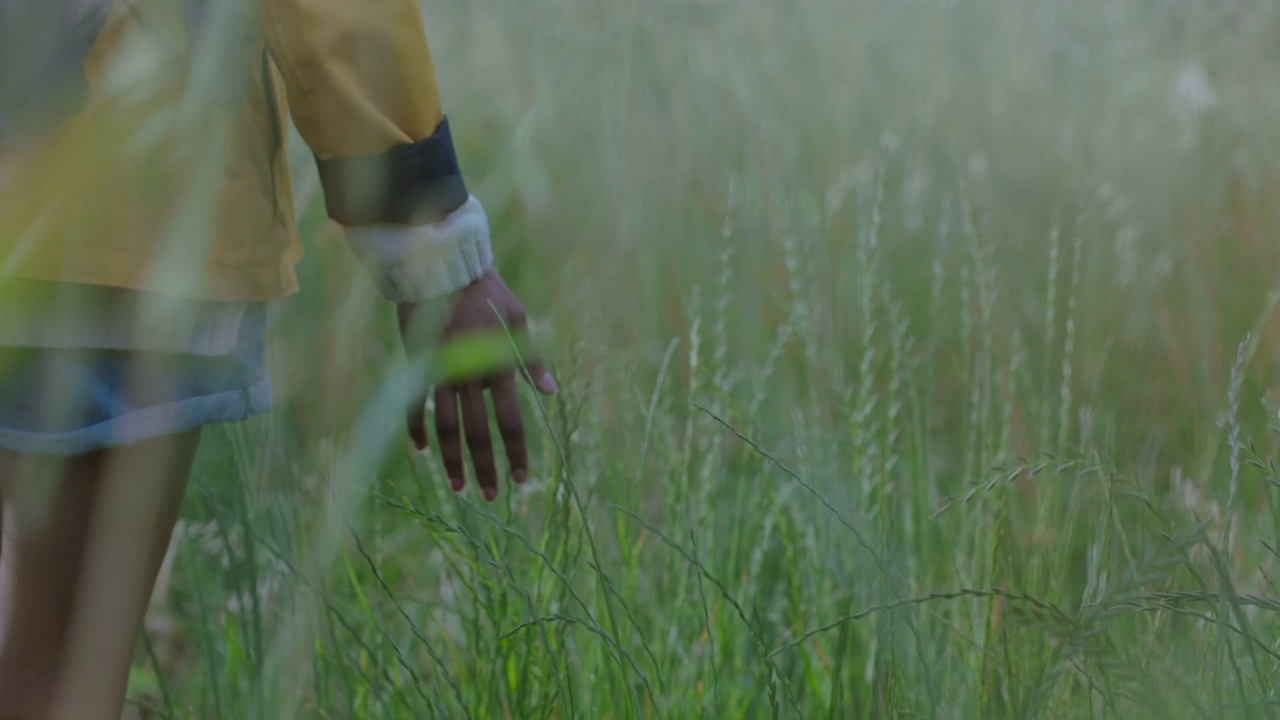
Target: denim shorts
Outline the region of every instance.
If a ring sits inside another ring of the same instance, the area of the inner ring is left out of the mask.
[[[0,348],[0,448],[27,454],[71,455],[138,442],[215,423],[240,421],[271,408],[271,385],[265,362],[265,306],[253,306],[246,312],[234,350],[225,356],[80,349]]]

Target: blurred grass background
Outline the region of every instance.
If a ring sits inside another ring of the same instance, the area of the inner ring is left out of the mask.
[[[272,337],[278,408],[270,417],[207,432],[190,498],[162,580],[132,681],[135,713],[170,718],[1273,717],[1280,657],[1277,589],[1277,275],[1280,6],[1260,0],[798,0],[792,1],[435,0],[423,7],[464,169],[492,218],[502,272],[530,308],[564,394],[527,415],[537,425],[534,478],[488,507],[473,490],[452,496],[434,459],[417,457],[398,434],[394,387],[385,381],[400,352],[390,315],[324,218],[306,148],[293,143],[308,252],[300,270],[304,291],[274,308]]]

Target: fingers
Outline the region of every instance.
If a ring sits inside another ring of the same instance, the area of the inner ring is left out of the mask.
[[[460,393],[463,429],[478,483],[486,500],[491,501],[497,497],[497,475],[483,385],[477,382],[461,385]]]
[[[465,484],[465,472],[462,447],[462,430],[459,417],[457,390],[451,386],[440,386],[435,393],[435,421],[439,449],[451,487],[456,492],[462,490]]]
[[[453,304],[453,313],[441,338],[447,350],[455,340],[464,351],[475,337],[481,360],[463,352],[457,366],[444,361],[443,385],[436,390],[436,427],[439,449],[451,487],[457,492],[465,486],[464,439],[481,492],[487,501],[493,501],[498,496],[498,472],[487,404],[486,389],[491,393],[495,417],[513,480],[522,483],[528,476],[528,452],[515,372],[520,372],[534,389],[545,395],[555,395],[560,389],[536,352],[520,352],[520,346],[527,347],[527,319],[522,306],[494,273],[487,281],[482,280],[463,290]],[[510,357],[492,357],[497,350],[488,345],[501,323],[516,341],[516,354],[527,358],[522,367]],[[409,418],[410,434],[420,448],[426,446],[421,414],[411,412]],[[402,316],[401,325],[409,322]]]
[[[426,409],[427,395],[423,394],[417,397],[411,404],[407,412],[407,425],[408,433],[416,448],[420,452],[426,449],[429,445],[429,436],[426,423]]]
[[[490,380],[489,387],[496,417],[496,421],[506,453],[513,482],[522,483],[528,476],[528,456],[517,383],[513,372],[506,372]]]

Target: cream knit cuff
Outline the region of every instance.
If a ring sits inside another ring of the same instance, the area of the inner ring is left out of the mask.
[[[494,264],[487,217],[479,200],[471,195],[468,200],[441,222],[419,226],[375,225],[346,228],[347,241],[352,250],[370,272],[383,295],[393,302],[410,302],[434,299],[460,290],[481,277]]]

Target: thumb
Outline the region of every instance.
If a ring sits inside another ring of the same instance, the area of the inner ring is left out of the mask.
[[[426,450],[429,445],[429,435],[426,424],[426,406],[428,394],[417,395],[408,409],[406,418],[408,434],[419,452]]]
[[[559,387],[551,374],[540,360],[535,360],[526,363],[525,376],[529,383],[539,392],[545,395],[551,396],[559,393]]]

